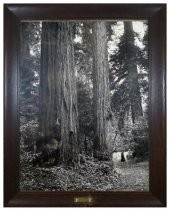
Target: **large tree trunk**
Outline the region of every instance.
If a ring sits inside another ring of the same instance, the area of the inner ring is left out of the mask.
[[[60,92],[60,86],[57,79],[59,74],[59,68],[58,70],[56,65],[57,57],[57,32],[58,24],[56,23],[48,23],[44,22],[43,24],[42,22],[42,28],[41,49],[41,61],[40,82],[40,103],[41,107],[40,118],[40,130],[43,134],[46,137],[53,136],[53,138],[56,134],[55,133],[55,128],[58,117],[59,111],[59,107],[61,94],[56,94]]]
[[[112,115],[110,105],[110,100],[109,79],[108,56],[107,50],[106,27],[105,22],[101,21],[96,21],[93,25],[93,80],[94,102],[94,110],[95,128],[94,151],[94,156],[97,156],[100,152],[100,154],[107,155],[109,156],[109,152],[111,136],[111,121]]]
[[[74,59],[73,40],[72,23],[70,22],[62,22],[61,24],[60,22],[60,27],[58,33],[58,61],[60,66],[61,76],[60,80],[61,86],[61,95],[62,93],[61,101],[61,137],[62,141],[61,156],[61,161],[65,163],[67,165],[71,164],[75,164],[77,163],[78,149],[78,141],[77,143],[78,137],[78,122],[77,99],[77,94],[76,81],[75,72]]]
[[[65,164],[74,163],[77,161],[78,147],[77,141],[78,123],[77,102],[76,83],[74,63],[73,39],[71,23],[67,22],[61,22],[57,23],[42,23],[42,38],[41,61],[41,95],[41,118],[40,122],[41,126],[41,130],[45,136],[57,136],[61,141],[60,158]]]
[[[126,67],[128,71],[129,88],[130,102],[131,106],[132,118],[133,123],[135,123],[139,118],[139,117],[143,115],[142,107],[141,102],[140,89],[138,81],[138,77],[137,66],[136,62],[134,60],[136,56],[136,51],[134,45],[135,45],[134,40],[134,33],[133,28],[132,21],[124,21],[124,29],[126,45]]]

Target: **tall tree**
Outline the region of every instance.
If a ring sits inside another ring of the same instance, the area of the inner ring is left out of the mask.
[[[62,93],[61,100],[61,135],[62,145],[61,160],[68,165],[72,163],[75,164],[77,163],[78,151],[78,121],[77,98],[77,93],[76,82],[75,71],[74,60],[73,37],[73,32],[72,23],[70,22],[61,22],[60,25],[58,33],[58,62],[60,66],[62,78],[61,76],[61,95]]]
[[[60,82],[58,85],[58,78],[60,73],[60,69],[57,69],[56,63],[57,59],[57,38],[58,24],[56,23],[49,23],[43,22],[42,25],[41,51],[41,61],[40,82],[40,104],[41,108],[40,113],[40,130],[43,134],[46,137],[50,136],[54,136],[56,135],[55,130],[56,123],[58,118],[58,115],[60,108],[56,106],[60,105],[61,90],[61,87]],[[60,94],[57,94],[59,91],[60,93]]]
[[[124,145],[129,145],[126,143],[130,141],[130,146],[137,154],[145,155],[148,150],[148,129],[147,116],[145,106],[147,107],[148,101],[148,63],[147,40],[147,35],[146,30],[143,38],[139,37],[139,34],[135,33],[133,29],[133,21],[123,21],[124,28],[124,32],[120,39],[116,49],[113,54],[110,60],[113,63],[111,71],[111,89],[113,93],[111,100],[112,104],[112,108],[118,120],[118,125],[120,137]],[[143,44],[139,48],[135,40],[139,41]],[[141,108],[144,103],[144,110]]]
[[[120,131],[124,125],[124,119],[127,113],[130,112],[132,117],[132,122],[135,123],[138,118],[143,115],[141,96],[140,90],[139,77],[142,76],[138,74],[138,67],[141,62],[141,57],[142,53],[138,46],[136,46],[135,41],[136,34],[133,29],[132,21],[124,21],[124,32],[120,39],[118,46],[113,55],[111,57],[109,61],[113,63],[112,68],[110,75],[111,79],[111,90],[114,92],[112,96],[112,107],[118,115],[119,123],[118,122]]]
[[[45,136],[53,136],[57,135],[61,141],[60,158],[61,162],[67,165],[73,163],[77,163],[78,147],[77,137],[78,129],[78,121],[77,100],[76,83],[74,63],[73,36],[73,31],[71,22],[61,22],[57,23],[42,23],[42,39],[41,62],[41,121],[41,130]]]
[[[130,102],[131,104],[132,119],[133,123],[141,116],[143,115],[141,100],[139,82],[138,84],[138,79],[137,64],[134,62],[136,53],[136,49],[134,41],[134,35],[133,26],[131,21],[124,21],[124,33],[126,45],[126,62],[124,66],[124,67],[128,72],[129,91]]]
[[[109,150],[108,152],[110,142],[111,134],[111,117],[112,117],[110,105],[110,101],[109,78],[108,55],[107,48],[106,27],[106,23],[103,21],[97,21],[93,23],[93,78],[93,85],[94,97],[93,95],[94,103],[94,119],[95,129],[94,150],[94,154],[96,157],[98,153],[105,155],[109,154]]]

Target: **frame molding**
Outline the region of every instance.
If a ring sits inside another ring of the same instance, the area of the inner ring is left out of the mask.
[[[57,207],[81,206],[116,207],[162,207],[166,206],[166,91],[166,4],[4,4],[4,207]],[[20,22],[24,20],[55,20],[100,19],[147,19],[149,22],[149,58],[151,72],[150,75],[150,106],[149,110],[150,136],[150,188],[149,192],[19,192],[19,127],[18,104],[18,88],[19,48]],[[78,203],[74,202],[74,198],[78,196],[92,196],[92,203]]]

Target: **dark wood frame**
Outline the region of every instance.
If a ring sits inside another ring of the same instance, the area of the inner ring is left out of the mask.
[[[30,207],[79,206],[103,206],[108,207],[112,206],[131,207],[159,207],[166,206],[166,92],[166,46],[166,5],[164,4],[100,4],[54,4],[5,4],[4,7],[4,67],[5,71],[4,76],[4,80],[5,84],[4,89],[4,154],[4,206]],[[150,127],[150,192],[93,192],[92,193],[84,192],[19,192],[19,128],[18,105],[18,78],[19,48],[20,22],[23,20],[68,20],[71,19],[146,19],[149,21],[149,49],[151,73],[150,90],[150,113],[149,117]],[[92,202],[82,202],[78,203],[74,202],[74,197],[88,196],[92,197]]]

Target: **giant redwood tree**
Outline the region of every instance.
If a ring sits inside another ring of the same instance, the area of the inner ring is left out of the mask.
[[[41,111],[40,116],[40,124],[41,132],[43,132],[44,136],[57,136],[61,142],[60,155],[61,163],[68,164],[77,162],[78,146],[77,142],[78,124],[77,98],[76,81],[75,75],[74,60],[73,39],[72,22],[65,22],[55,22],[51,23],[47,22],[42,23],[41,65],[40,88]]]
[[[109,78],[108,55],[107,48],[106,27],[106,23],[103,21],[98,21],[93,23],[93,78],[93,89],[94,95],[93,93],[94,107],[94,121],[95,127],[94,150],[94,155],[97,156],[98,154],[107,155],[109,154],[110,143],[111,135],[111,119],[112,117],[110,105],[110,101]]]

